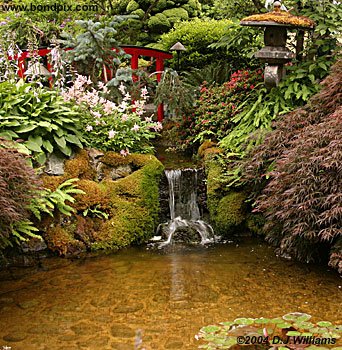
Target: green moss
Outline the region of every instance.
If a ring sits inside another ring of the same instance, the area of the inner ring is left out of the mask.
[[[168,7],[167,1],[165,0],[159,0],[155,7],[153,8],[152,12],[154,13],[158,13],[162,11]]]
[[[263,233],[263,228],[266,221],[265,217],[261,214],[257,213],[257,214],[250,213],[247,218],[246,223],[246,225],[250,232],[257,235],[262,235]]]
[[[103,185],[99,184],[96,182],[89,180],[79,180],[77,183],[77,188],[85,192],[85,194],[81,194],[75,195],[76,202],[74,206],[76,210],[81,211],[92,207],[99,206],[103,209],[108,209],[110,206],[110,195],[106,190]]]
[[[246,218],[245,205],[244,203],[247,197],[245,193],[241,192],[237,192],[231,191],[219,201],[215,218],[214,219],[215,228],[217,233],[224,235],[235,233],[239,228],[240,225],[244,222]]]
[[[159,211],[159,179],[163,171],[163,165],[153,156],[145,166],[126,177],[115,181],[105,181],[105,185],[111,196],[112,210],[112,215],[111,219],[105,222],[101,228],[95,235],[95,242],[92,246],[93,249],[108,249],[119,248],[134,243],[140,243],[151,237],[156,228]],[[142,161],[141,157],[135,157],[136,159]]]
[[[70,218],[57,216],[51,221],[46,222],[45,228],[48,247],[59,254],[64,256],[84,250],[89,247],[93,249],[114,249],[126,246],[133,243],[140,243],[152,236],[158,223],[159,205],[159,180],[163,170],[163,165],[152,155],[133,154],[125,157],[113,152],[106,152],[101,161],[108,167],[115,167],[129,164],[135,171],[129,175],[114,181],[107,177],[101,182],[96,182],[91,171],[90,159],[86,153],[82,152],[73,159],[67,162],[65,175],[60,177],[50,177],[44,176],[44,183],[53,189],[68,178],[80,176],[81,180],[77,181],[77,187],[85,192],[85,194],[75,196],[76,201],[73,205],[77,213]],[[98,208],[109,215],[108,219],[92,217],[83,217],[84,210]]]
[[[221,175],[221,168],[219,164],[215,161],[205,162],[205,164],[207,175],[207,204],[211,218],[214,218],[216,215],[216,211],[220,198],[222,198],[222,194],[221,183],[219,179]]]
[[[197,151],[198,156],[202,158],[204,155],[204,151],[209,148],[214,147],[216,144],[214,142],[207,140],[203,142],[198,149],[198,153]]]
[[[71,178],[87,179],[91,180],[95,178],[96,174],[95,170],[91,166],[89,161],[90,161],[88,154],[86,150],[82,149],[76,154],[74,158],[66,161],[64,167],[65,174],[64,175],[65,180]]]
[[[73,255],[80,252],[85,250],[85,245],[80,241],[75,239],[73,235],[64,228],[59,225],[58,226],[49,228],[45,235],[45,239],[48,247],[51,251],[57,252],[59,256],[66,256]]]
[[[243,192],[230,191],[228,194],[222,186],[220,179],[222,172],[220,165],[217,161],[211,159],[205,161],[205,165],[207,174],[207,205],[209,212],[211,221],[217,234],[224,235],[235,233],[243,228],[247,215],[245,202],[247,195]]]
[[[139,9],[139,5],[136,1],[132,0],[127,4],[126,11],[128,13],[130,13],[138,9]]]

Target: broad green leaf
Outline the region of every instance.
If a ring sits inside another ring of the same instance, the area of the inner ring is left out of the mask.
[[[77,136],[73,135],[67,135],[65,138],[67,139],[65,140],[71,143],[76,144],[78,147],[82,148],[82,143],[80,141]]]
[[[47,153],[52,153],[53,151],[53,146],[49,140],[43,140],[43,147],[49,152]]]
[[[30,150],[36,152],[42,152],[42,150],[40,146],[38,145],[40,144],[38,144],[33,141],[32,141],[29,140],[25,142],[25,146]]]
[[[67,156],[71,156],[72,153],[72,149],[68,146],[62,147],[58,146],[60,151]]]
[[[30,124],[28,125],[24,125],[21,127],[17,129],[16,130],[17,133],[24,133],[29,132],[35,129],[38,126],[35,124]]]
[[[55,141],[59,147],[60,148],[65,148],[66,146],[66,141],[64,137],[57,137],[55,134],[53,137]]]

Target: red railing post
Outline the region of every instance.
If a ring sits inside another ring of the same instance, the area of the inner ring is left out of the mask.
[[[164,69],[164,65],[163,58],[158,57],[157,56],[156,61],[157,80],[159,82],[160,82],[162,73],[159,72],[162,72]],[[162,122],[164,118],[164,113],[163,104],[161,104],[158,106],[157,113],[157,120],[160,122]]]

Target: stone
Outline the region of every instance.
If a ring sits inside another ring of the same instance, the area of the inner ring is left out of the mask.
[[[120,305],[116,307],[113,311],[115,313],[134,313],[142,309],[143,309],[144,305],[141,303],[139,303],[135,305]]]
[[[133,172],[131,166],[129,165],[121,165],[111,170],[109,175],[112,180],[114,180],[125,177],[129,175]]]
[[[27,309],[36,307],[41,303],[37,300],[35,299],[31,299],[33,300],[29,300],[24,302],[19,303],[19,306],[23,309]]]
[[[78,324],[71,327],[69,328],[73,331],[78,335],[89,335],[94,334],[100,331],[101,331],[101,329],[100,327],[90,323],[82,322]]]
[[[44,172],[48,174],[49,175],[59,176],[60,175],[64,175],[64,164],[65,158],[52,153],[48,158],[46,162],[45,168]]]
[[[170,341],[169,339],[165,345],[165,349],[182,349],[183,347],[183,342],[181,340],[171,339]]]
[[[24,253],[33,252],[39,252],[47,249],[47,246],[43,239],[41,240],[37,238],[31,238],[31,239],[27,241],[21,242],[21,247]]]
[[[111,328],[111,333],[113,337],[124,338],[133,338],[135,335],[135,331],[130,327],[126,326],[122,324],[114,324]]]
[[[23,333],[19,332],[18,333],[8,334],[3,337],[3,340],[7,342],[19,342],[25,339],[26,339],[27,335]]]

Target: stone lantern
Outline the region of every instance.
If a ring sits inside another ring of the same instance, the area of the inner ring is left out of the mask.
[[[254,15],[245,18],[239,23],[244,26],[255,26],[264,28],[264,40],[265,46],[254,55],[266,63],[264,75],[265,86],[269,89],[278,85],[280,81],[285,75],[285,64],[295,58],[295,53],[286,48],[287,36],[287,28],[305,30],[314,29],[315,23],[310,19],[303,16],[295,16],[286,11],[281,11],[281,4],[278,0],[273,3],[274,8],[272,12]]]

